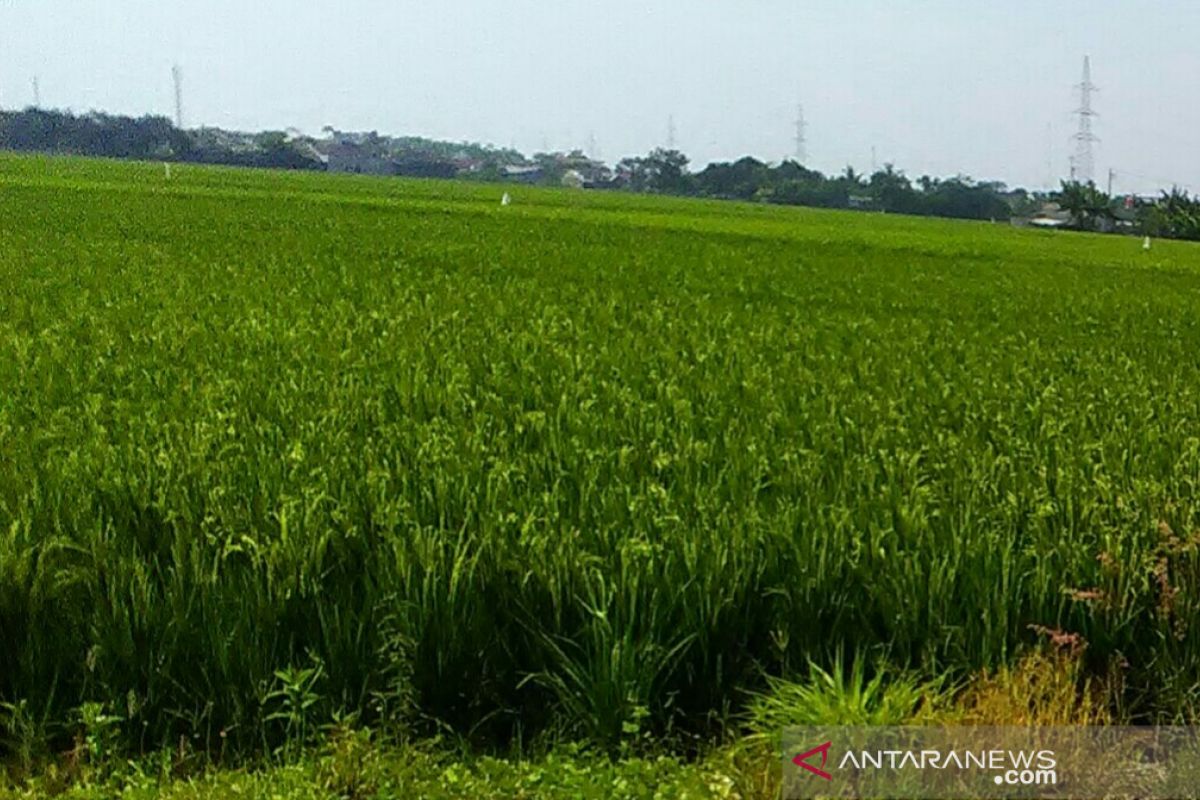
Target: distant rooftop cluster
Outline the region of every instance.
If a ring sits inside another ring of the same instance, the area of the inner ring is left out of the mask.
[[[295,144],[323,163],[329,172],[434,177],[476,176],[503,179],[526,183],[555,183],[583,187],[611,183],[614,173],[603,162],[589,157],[579,150],[566,153],[538,153],[530,159],[514,149],[467,143],[448,143],[416,137],[390,137],[374,133],[346,132],[327,127],[322,138],[296,137]]]
[[[326,127],[319,136],[311,136],[294,129],[251,133],[211,127],[182,129],[164,117],[150,116],[135,118],[92,112],[82,115],[32,108],[21,111],[0,111],[0,149],[68,153],[93,156],[315,170],[343,173],[440,178],[468,177],[480,179],[586,187],[608,187],[614,182],[614,171],[598,159],[587,157],[582,151],[543,153],[528,157],[515,149],[467,142],[454,143],[411,136],[388,136],[373,132],[352,132]]]

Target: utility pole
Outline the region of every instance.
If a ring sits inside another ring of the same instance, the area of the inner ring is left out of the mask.
[[[795,124],[795,158],[799,164],[803,164],[807,160],[806,137],[806,123],[803,105],[797,105],[797,116]]]
[[[676,147],[676,128],[674,116],[670,115],[668,118],[667,139],[666,145],[668,150],[674,150]]]
[[[878,168],[877,163],[876,147],[872,146],[871,151],[871,155],[872,173],[876,172]]]
[[[1111,167],[1108,171],[1107,189],[1106,193],[1110,198],[1112,195],[1114,178],[1115,176],[1115,171]]]
[[[1080,104],[1074,113],[1078,118],[1079,125],[1077,133],[1072,137],[1077,147],[1073,161],[1073,180],[1083,183],[1091,183],[1094,178],[1094,161],[1093,144],[1100,140],[1092,133],[1093,120],[1098,116],[1092,107],[1092,95],[1098,90],[1091,80],[1090,57],[1084,57],[1082,82],[1076,87],[1080,95]]]
[[[41,104],[39,80],[36,74],[32,79],[32,86],[34,102],[33,103],[35,109],[40,109]]]
[[[182,82],[182,74],[181,69],[178,65],[172,66],[172,75],[174,87],[175,109],[175,118],[176,128],[182,130],[183,126]]]

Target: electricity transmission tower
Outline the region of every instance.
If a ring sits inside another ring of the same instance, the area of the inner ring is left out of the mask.
[[[180,66],[176,65],[172,67],[172,76],[174,87],[175,111],[175,119],[176,127],[181,130],[183,129],[182,81],[182,72]]]
[[[794,153],[797,163],[802,164],[807,160],[806,133],[807,124],[806,122],[803,105],[797,105],[797,116],[795,124],[795,151]]]
[[[1056,182],[1054,166],[1054,136],[1052,123],[1047,123],[1046,130],[1046,186],[1052,188]]]
[[[1099,115],[1092,109],[1092,94],[1098,90],[1091,80],[1090,61],[1089,56],[1084,57],[1082,82],[1076,87],[1080,96],[1080,105],[1074,113],[1078,118],[1078,131],[1073,137],[1076,148],[1071,164],[1071,177],[1074,182],[1089,183],[1094,180],[1094,161],[1093,144],[1100,141],[1092,131],[1093,119]]]

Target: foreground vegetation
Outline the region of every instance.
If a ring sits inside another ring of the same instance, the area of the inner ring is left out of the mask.
[[[1083,680],[1104,681],[1104,707],[1127,721],[1194,719],[1200,699],[1197,580],[1199,251],[1191,245],[1021,231],[998,226],[526,189],[506,208],[489,187],[178,167],[167,181],[161,165],[7,158],[0,163],[0,643],[0,732],[10,757],[34,762],[72,749],[89,730],[121,757],[186,748],[230,761],[308,745],[331,720],[405,737],[450,736],[476,749],[542,749],[571,740],[617,758],[702,755],[741,726],[754,693],[789,696],[785,680],[854,663],[954,683],[1043,644],[1073,651]]]
[[[206,770],[179,774],[169,754],[155,762],[128,766],[118,773],[66,777],[55,774],[21,786],[0,790],[0,799],[9,800],[55,796],[70,800],[138,800],[142,798],[171,798],[203,800],[232,797],[340,800],[347,798],[466,800],[525,798],[573,800],[639,800],[643,798],[767,798],[766,794],[747,795],[737,790],[737,774],[727,762],[690,766],[665,757],[609,762],[569,749],[530,762],[484,757],[467,761],[430,748],[379,748],[361,736],[333,740],[327,748],[292,763],[246,769]]]
[[[780,796],[779,733],[784,724],[944,724],[1025,725],[1102,724],[1112,720],[1105,709],[1107,689],[1083,676],[1078,651],[1067,648],[1029,654],[1015,668],[980,675],[958,688],[877,668],[869,678],[862,660],[828,672],[813,667],[797,681],[772,680],[771,692],[754,698],[746,715],[746,735],[686,763],[675,757],[633,752],[635,744],[611,759],[587,745],[558,745],[549,751],[499,758],[450,747],[443,741],[412,743],[382,739],[368,730],[342,725],[325,726],[319,739],[296,750],[286,744],[275,756],[237,765],[218,763],[211,754],[190,751],[186,741],[137,760],[123,760],[106,751],[109,732],[103,724],[84,728],[75,748],[56,761],[10,766],[0,785],[0,798],[30,800],[47,797],[90,799],[270,797],[279,798],[473,798],[575,799],[580,798],[699,798],[755,800]]]

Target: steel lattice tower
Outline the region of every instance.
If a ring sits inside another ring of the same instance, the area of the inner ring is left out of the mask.
[[[797,116],[795,126],[795,150],[794,154],[797,162],[802,165],[807,159],[806,136],[806,130],[807,126],[804,111],[803,105],[797,105]]]
[[[176,128],[183,130],[182,86],[182,72],[180,67],[177,65],[172,67],[172,75],[174,87],[175,105],[175,116]]]
[[[1089,56],[1084,57],[1082,82],[1076,87],[1080,96],[1080,105],[1074,113],[1078,118],[1078,132],[1072,137],[1076,147],[1075,153],[1071,161],[1071,180],[1083,183],[1091,183],[1094,179],[1094,161],[1093,144],[1100,141],[1092,131],[1093,120],[1099,115],[1092,109],[1092,94],[1098,90],[1091,80],[1090,63]]]

